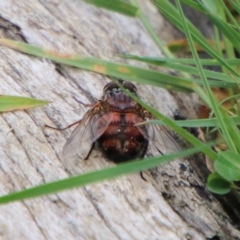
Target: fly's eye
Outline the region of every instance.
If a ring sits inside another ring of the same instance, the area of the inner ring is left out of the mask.
[[[106,84],[103,90],[104,93],[106,93],[113,90],[113,89],[118,87],[115,83],[111,82],[107,84]]]
[[[124,82],[123,86],[127,89],[132,93],[136,95],[137,91],[137,89],[135,85],[130,82]]]

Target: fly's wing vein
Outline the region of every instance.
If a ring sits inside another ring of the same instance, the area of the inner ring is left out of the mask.
[[[101,102],[98,102],[89,110],[79,122],[78,126],[75,129],[70,137],[67,141],[63,148],[63,157],[66,158],[72,157],[73,155],[78,154],[84,159],[88,154],[91,148],[93,143],[102,135],[108,126],[111,121],[111,118],[104,117],[105,114],[101,106]]]
[[[171,153],[180,151],[180,148],[176,141],[173,138],[165,127],[154,124],[145,124],[143,125],[138,125],[139,130],[140,130],[149,141],[150,143],[150,147],[156,150],[158,153],[163,154]],[[155,119],[149,112],[145,110],[145,117],[144,121],[153,120]]]
[[[88,149],[89,147],[89,152],[94,140],[94,135],[92,129],[94,123],[95,117],[90,115],[86,113],[88,115],[85,115],[73,132],[70,137],[65,144],[63,148],[63,152],[62,153],[64,158],[72,157],[72,156],[76,154],[80,154],[82,150],[84,144],[84,150],[88,151],[87,147]]]
[[[181,150],[180,147],[170,134],[168,131],[168,129],[163,126],[153,125],[152,124],[152,128],[155,129],[156,129],[157,133],[153,139],[153,144],[155,148],[159,151],[161,151],[165,154],[168,153],[172,153],[177,152]],[[161,148],[161,147],[163,147],[162,151]]]

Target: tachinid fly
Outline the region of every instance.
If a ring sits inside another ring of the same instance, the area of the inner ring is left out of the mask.
[[[173,145],[178,148],[176,143],[168,133],[165,127],[157,125],[147,124],[135,125],[155,118],[149,112],[121,90],[117,83],[111,82],[105,85],[102,98],[89,110],[87,112],[82,119],[60,130],[66,129],[77,124],[78,125],[66,143],[63,148],[63,157],[67,158],[77,153],[81,153],[81,147],[87,144],[89,147],[88,154],[86,154],[85,159],[88,158],[93,148],[96,147],[100,149],[107,159],[116,163],[122,162],[139,158],[143,158],[147,151],[149,144],[157,150],[161,154],[166,153],[166,147]],[[119,83],[133,94],[137,96],[137,89],[134,84],[120,80]]]

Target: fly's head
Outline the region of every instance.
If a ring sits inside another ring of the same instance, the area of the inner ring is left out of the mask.
[[[137,104],[133,99],[124,92],[122,90],[115,82],[111,82],[107,84],[106,84],[103,90],[103,95],[102,100],[108,104],[110,108],[122,110],[124,110],[128,108],[132,108],[136,106]],[[131,82],[127,82],[120,80],[119,81],[119,82],[125,89],[130,91],[133,94],[137,96],[137,90],[136,86],[132,83]]]

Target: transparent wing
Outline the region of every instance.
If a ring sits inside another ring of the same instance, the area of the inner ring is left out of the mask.
[[[172,153],[180,151],[180,147],[170,134],[168,130],[163,126],[162,126],[155,124],[146,124],[142,125],[137,126],[139,129],[149,141],[149,148],[155,152],[162,154]],[[146,121],[150,120],[154,120],[154,119],[149,112],[145,120]]]
[[[110,119],[106,117],[101,117],[100,114],[95,112],[94,109],[95,108],[97,104],[93,107],[93,108],[89,110],[79,122],[77,127],[75,129],[70,137],[67,141],[63,148],[63,150],[62,154],[64,159],[66,159],[75,155],[80,155],[82,159],[86,158],[92,147],[93,142],[98,138],[101,136],[108,126],[111,120],[112,119]]]
[[[159,153],[163,154],[172,153],[180,151],[180,147],[170,134],[167,129],[163,126],[148,124],[149,140],[152,144],[152,145]]]

